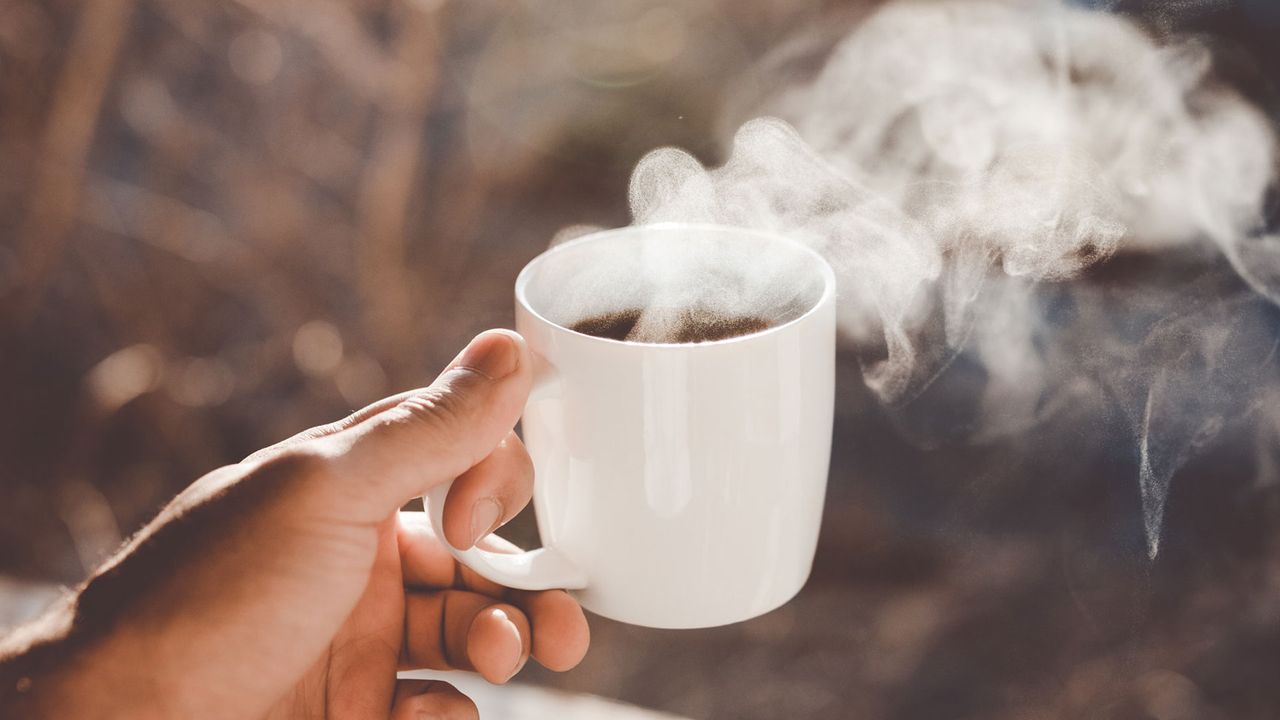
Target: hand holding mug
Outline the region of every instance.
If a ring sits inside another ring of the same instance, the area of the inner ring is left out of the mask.
[[[443,510],[444,527],[451,543],[462,545],[514,515],[528,501],[532,480],[529,460],[513,429],[532,381],[532,359],[520,336],[498,330],[478,336],[430,387],[383,400],[331,425],[315,428],[198,479],[61,606],[0,644],[0,718],[168,718],[417,717],[425,713],[458,720],[477,717],[473,703],[444,683],[396,680],[397,668],[473,669],[492,682],[506,682],[531,656],[553,670],[569,669],[586,653],[588,631],[581,609],[564,591],[524,592],[502,587],[456,565],[422,513],[397,513],[402,503],[443,483],[453,482],[456,494]],[[488,540],[489,552],[515,552],[511,545]]]
[[[445,685],[395,680],[397,668],[471,669],[503,683],[532,656],[551,669],[569,669],[585,654],[588,630],[578,603],[617,620],[661,627],[703,627],[751,618],[787,601],[805,582],[816,544],[830,448],[834,374],[834,281],[830,268],[812,251],[776,235],[712,226],[663,225],[601,233],[551,250],[529,265],[517,281],[517,328],[528,338],[502,331],[479,335],[430,387],[386,399],[331,425],[315,428],[197,480],[58,608],[0,643],[0,715],[36,718],[412,717],[427,712],[450,718],[475,718],[471,702]],[[532,491],[546,548],[524,553],[487,534],[526,504]],[[415,495],[426,495],[431,519],[396,510]],[[532,461],[512,430],[521,412]]]

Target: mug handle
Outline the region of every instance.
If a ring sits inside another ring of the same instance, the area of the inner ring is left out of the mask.
[[[523,590],[576,589],[587,587],[586,574],[557,549],[548,547],[513,554],[492,552],[475,547],[464,550],[456,549],[445,537],[443,521],[443,508],[453,480],[433,487],[423,496],[432,526],[437,537],[457,561],[465,565],[487,579],[510,588]],[[534,388],[531,395],[549,384],[553,374],[550,367],[543,358],[535,356]]]

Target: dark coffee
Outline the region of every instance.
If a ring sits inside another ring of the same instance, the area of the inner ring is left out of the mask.
[[[721,340],[761,331],[771,326],[769,321],[757,316],[732,316],[706,311],[683,311],[673,315],[669,326],[657,337],[640,339],[634,335],[642,314],[641,309],[629,309],[585,318],[572,325],[571,329],[577,332],[603,338],[644,342],[695,343]]]
[[[625,340],[638,322],[642,311],[638,309],[631,309],[585,318],[572,325],[571,329],[577,332],[598,337],[621,341]]]

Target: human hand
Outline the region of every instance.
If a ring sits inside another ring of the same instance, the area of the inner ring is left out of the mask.
[[[195,481],[59,610],[11,640],[0,658],[0,715],[17,717],[142,718],[475,718],[472,702],[445,684],[395,680],[397,668],[472,669],[493,683],[506,682],[532,656],[549,669],[565,671],[578,663],[588,647],[588,627],[579,605],[564,591],[524,592],[501,588],[455,563],[422,514],[397,512],[401,505],[435,485],[455,479],[444,510],[445,536],[464,549],[515,515],[530,499],[533,470],[523,445],[513,431],[531,384],[530,354],[518,334],[494,330],[477,336],[431,386],[380,401],[337,423],[309,430]],[[515,550],[495,537],[480,543],[490,549]]]

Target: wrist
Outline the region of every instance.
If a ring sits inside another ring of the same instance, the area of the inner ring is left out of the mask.
[[[117,634],[92,633],[76,625],[75,600],[69,598],[37,620],[16,630],[0,647],[0,717],[18,717],[39,720],[46,718],[147,718],[152,710],[150,694],[138,680],[147,676],[136,655],[125,648],[126,641]]]

